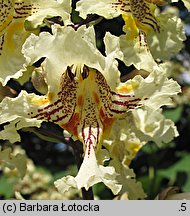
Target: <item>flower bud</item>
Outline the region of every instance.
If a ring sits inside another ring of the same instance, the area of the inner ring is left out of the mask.
[[[45,78],[45,74],[42,68],[43,67],[41,67],[34,69],[34,71],[32,73],[31,80],[33,85],[36,90],[42,94],[46,94],[48,90],[48,88]]]

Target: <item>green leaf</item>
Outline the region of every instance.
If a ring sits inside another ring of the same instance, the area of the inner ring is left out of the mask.
[[[169,109],[163,112],[165,117],[172,120],[172,121],[176,123],[180,119],[182,114],[183,108],[184,107],[180,106],[178,107],[173,109]]]
[[[168,179],[173,182],[177,182],[177,183],[181,188],[184,191],[190,191],[190,171],[189,167],[190,161],[190,154],[184,154],[182,158],[179,160],[173,165],[166,169],[160,170],[159,173],[160,174],[164,177]]]
[[[13,187],[15,182],[14,183],[13,179],[8,178],[5,176],[1,176],[0,179],[0,194],[2,197],[3,195],[5,199],[8,199],[13,197],[14,193]]]

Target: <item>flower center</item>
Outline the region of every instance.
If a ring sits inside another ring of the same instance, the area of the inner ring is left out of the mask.
[[[112,91],[103,75],[98,71],[96,69],[90,68],[84,65],[78,66],[73,65],[64,72],[61,79],[60,90],[54,99],[43,98],[44,104],[34,113],[28,113],[31,117],[56,123],[83,142],[84,148],[88,148],[88,153],[92,147],[99,150],[103,138],[108,135],[111,128],[116,118],[125,113],[130,109],[133,109],[139,105],[140,98],[134,98],[134,96],[129,93],[119,93]],[[33,101],[34,105],[40,102],[38,101]]]

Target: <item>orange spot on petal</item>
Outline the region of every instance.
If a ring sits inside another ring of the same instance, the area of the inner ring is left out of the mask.
[[[81,95],[78,97],[77,104],[79,107],[82,107],[83,103],[83,96]]]
[[[41,106],[46,104],[50,102],[48,98],[44,98],[42,99],[36,99],[32,100],[32,103],[36,105]]]
[[[102,109],[102,107],[99,112],[101,121],[102,121],[103,127],[103,135],[104,137],[102,138],[106,138],[108,137],[111,130],[112,126],[115,121],[115,118],[109,118],[106,116],[105,115]]]
[[[75,113],[69,122],[65,124],[61,125],[62,128],[66,130],[73,135],[77,137],[78,137],[78,133],[77,129],[80,119],[80,115],[79,113]]]
[[[51,102],[54,96],[54,93],[53,92],[49,92],[48,95],[49,102],[50,100]]]
[[[94,95],[94,99],[96,104],[99,104],[99,95],[98,97],[97,93],[94,92],[93,95]]]
[[[118,92],[123,93],[127,93],[133,91],[133,86],[131,85],[122,85],[118,87],[117,90]]]

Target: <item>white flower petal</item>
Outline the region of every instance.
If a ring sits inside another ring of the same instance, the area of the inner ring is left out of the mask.
[[[83,18],[85,19],[86,18],[88,14],[96,14],[104,17],[107,19],[111,19],[120,15],[121,12],[117,10],[113,7],[113,3],[117,3],[117,0],[90,0],[92,1],[85,0],[82,0],[78,1],[76,6],[76,10],[79,11],[79,15]]]
[[[120,194],[127,192],[128,196],[130,200],[135,200],[142,199],[146,198],[147,195],[145,193],[140,182],[137,182],[135,178],[136,177],[135,174],[132,169],[129,169],[129,167],[125,165],[120,161],[116,160],[111,161],[110,165],[114,167],[115,168],[117,173],[119,173],[118,178],[117,176],[117,180],[122,186],[122,190],[121,188]]]
[[[121,189],[121,185],[117,184],[116,180],[115,180],[117,175],[114,168],[112,167],[105,167],[101,165],[98,164],[96,158],[94,151],[92,147],[90,154],[90,156],[86,151],[85,156],[83,162],[78,173],[76,177],[68,176],[58,180],[55,183],[55,185],[61,193],[63,193],[70,189],[72,187],[78,187],[76,188],[80,189],[83,187],[87,190],[92,186],[97,183],[102,182],[108,187],[111,189],[114,194],[117,194]]]
[[[65,0],[57,2],[56,0],[49,0],[48,2],[45,0],[25,0],[23,1],[19,0],[14,1],[8,1],[1,7],[0,11],[0,15],[5,18],[0,21],[0,71],[1,69],[0,81],[5,86],[10,78],[18,78],[22,75],[25,70],[25,59],[21,52],[22,46],[24,42],[31,32],[25,30],[24,25],[25,19],[28,18],[28,21],[26,26],[28,29],[35,28],[42,24],[44,18],[48,17],[49,18],[53,16],[61,16],[64,20],[65,18],[67,23],[70,16],[70,11],[71,9],[69,0]],[[32,32],[38,33],[37,30]]]
[[[32,64],[38,60],[42,57],[46,57],[45,70],[47,73],[47,81],[49,85],[50,91],[57,91],[59,87],[60,78],[62,74],[66,71],[67,66],[84,64],[90,67],[95,68],[101,72],[107,79],[108,84],[113,86],[117,83],[120,75],[118,69],[116,69],[117,62],[114,58],[120,55],[118,48],[114,51],[110,52],[106,58],[97,50],[95,40],[95,35],[93,27],[86,28],[85,26],[80,27],[76,32],[71,26],[66,27],[62,27],[58,25],[54,25],[52,28],[53,35],[49,33],[45,32],[40,33],[39,37],[32,34],[26,41],[23,47],[23,52],[27,60],[28,64]],[[115,46],[116,48],[118,45],[116,39],[113,35]],[[114,74],[113,79],[109,74]],[[48,43],[48,49],[46,48]],[[110,66],[110,60],[112,63]]]
[[[136,135],[143,141],[153,141],[158,144],[170,142],[173,138],[178,136],[177,128],[176,128],[174,124],[171,120],[167,119],[161,114],[161,110],[156,110],[147,109],[145,110],[141,109],[137,109],[139,110],[134,110],[132,111],[134,119],[133,131],[135,131]]]
[[[45,17],[46,18],[47,18],[59,16],[63,19],[64,24],[67,25],[71,23],[70,19],[71,7],[71,1],[69,0],[58,0],[60,1],[54,0],[47,0],[49,1],[43,0],[31,0],[27,2],[29,3],[27,4],[31,3],[32,7],[38,9],[34,9],[31,11],[31,15],[27,18],[26,17],[26,21],[25,25],[27,30],[34,29],[35,27],[35,29],[40,25],[41,25]]]
[[[17,141],[20,141],[20,137],[17,132],[17,130],[18,130],[25,127],[40,127],[42,121],[34,118],[31,119],[28,113],[32,112],[37,110],[38,106],[34,105],[31,101],[35,98],[34,94],[28,94],[24,91],[20,93],[18,97],[14,98],[5,98],[0,104],[0,114],[1,112],[0,119],[0,124],[6,123],[10,123],[9,124],[4,126],[4,130],[0,131],[0,139],[7,139],[11,142],[13,143]],[[40,96],[36,96],[37,99]]]
[[[186,8],[190,11],[190,0],[181,0],[183,1]]]
[[[136,155],[139,150],[145,143],[146,142],[141,142],[135,134],[130,128],[130,124],[132,124],[132,120],[126,119],[122,119],[124,120],[117,120],[112,129],[110,135],[108,139],[104,141],[104,146],[109,150],[110,156],[112,159],[109,165],[109,166],[113,166],[118,174],[117,178],[116,178],[118,182],[122,185],[122,188],[119,194],[126,193],[128,194],[129,199],[143,199],[147,196],[146,195],[143,190],[142,185],[138,182],[136,182],[135,175],[132,169],[129,169],[129,165]]]
[[[181,89],[178,83],[172,79],[168,79],[167,76],[167,71],[164,71],[164,66],[168,67],[167,66],[167,64],[165,65],[161,65],[158,67],[154,67],[154,71],[146,78],[145,79],[140,76],[136,76],[131,80],[127,81],[126,84],[130,84],[131,83],[134,87],[136,84],[136,88],[134,88],[134,93],[137,98],[149,98],[147,99],[142,102],[145,107],[149,107],[153,110],[159,109],[161,106],[165,105],[169,105],[173,104],[171,98],[176,95],[181,91]]]
[[[129,40],[126,35],[122,35],[118,38],[120,38],[120,48],[123,53],[124,57],[123,61],[127,66],[134,65],[136,69],[141,70],[139,69],[143,69],[149,72],[151,72],[153,69],[157,64],[153,58],[153,57],[148,49],[145,45],[141,45],[141,44],[138,37],[133,40]]]
[[[151,53],[155,59],[165,60],[169,60],[170,59],[172,54],[174,55],[178,53],[182,48],[183,46],[183,42],[186,38],[185,33],[184,26],[180,18],[177,17],[163,12],[156,18],[159,20],[160,28],[160,33],[154,34],[151,32],[147,35],[147,39]]]
[[[123,60],[123,54],[120,48],[120,42],[118,37],[112,35],[108,32],[107,32],[104,38],[105,47],[106,57],[106,66],[104,70],[103,74],[111,88],[115,88],[118,84],[120,81],[120,73],[118,69],[118,62],[114,60],[117,59]]]

